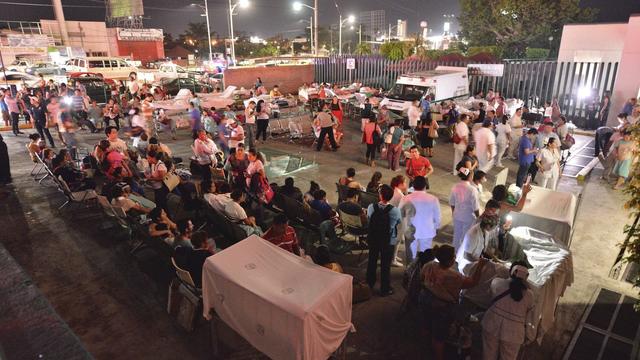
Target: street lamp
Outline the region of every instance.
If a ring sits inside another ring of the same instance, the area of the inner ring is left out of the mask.
[[[235,51],[235,42],[233,26],[233,20],[234,10],[238,7],[245,8],[249,6],[250,4],[249,0],[239,0],[234,4],[232,4],[232,0],[229,0],[229,24],[231,47],[231,56],[232,62],[235,66],[236,62]]]
[[[342,19],[342,15],[340,13],[339,15],[339,47],[338,52],[339,50],[339,55],[342,55],[342,31],[343,25],[347,22],[353,24],[355,21],[355,16],[351,15],[349,15],[346,19]]]
[[[211,34],[209,17],[208,8],[208,1],[204,0],[204,6],[198,4],[192,3],[191,6],[195,6],[199,7],[205,11],[204,15],[206,18],[207,31],[209,48],[209,60],[211,64],[213,62],[212,55]]]
[[[319,56],[318,37],[318,11],[317,13],[318,6],[317,1],[319,0],[314,0],[314,5],[313,7],[303,3],[297,1],[293,3],[293,7],[294,11],[300,11],[304,6],[314,11],[313,22],[314,26],[313,30],[314,50],[315,56]]]

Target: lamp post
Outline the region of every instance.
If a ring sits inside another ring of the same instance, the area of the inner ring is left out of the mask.
[[[339,14],[339,48],[338,46],[339,55],[342,55],[342,29],[343,25],[347,22],[352,23],[355,21],[355,16],[351,15],[347,17],[347,18],[343,20],[341,14]]]
[[[209,53],[209,60],[211,64],[212,62],[212,51],[210,23],[208,9],[208,0],[204,0],[204,6],[198,4],[192,3],[191,5],[193,6],[197,6],[204,10],[204,15],[206,18],[207,33]]]
[[[302,10],[302,7],[306,7],[314,11],[313,20],[313,25],[314,25],[313,29],[314,55],[317,56],[319,55],[318,38],[318,23],[317,0],[314,0],[314,7],[297,1],[293,3],[293,8],[296,12]]]
[[[235,9],[239,6],[245,8],[250,5],[249,0],[238,0],[234,5],[231,0],[229,0],[229,28],[230,34],[231,52],[231,56],[232,62],[235,66],[236,62],[235,51],[235,41],[233,25],[233,13]]]

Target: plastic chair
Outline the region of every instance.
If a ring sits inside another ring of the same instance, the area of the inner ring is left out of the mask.
[[[58,177],[59,178],[54,178],[58,184],[60,190],[64,193],[68,200],[62,204],[57,210],[60,210],[70,204],[74,205],[85,204],[92,200],[96,200],[98,196],[94,189],[87,190],[75,191],[71,191],[68,185],[62,178]]]
[[[358,215],[351,215],[344,212],[340,209],[338,209],[338,212],[342,227],[343,231],[347,234],[353,236],[358,247],[361,251],[356,262],[360,263],[361,258],[364,253],[364,251],[368,249],[368,244],[366,240],[367,239],[368,231],[367,227],[363,223],[361,217]]]

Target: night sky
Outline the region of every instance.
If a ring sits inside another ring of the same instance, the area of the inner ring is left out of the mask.
[[[387,0],[336,0],[341,9],[343,16],[369,10],[386,10],[387,22],[395,25],[397,19],[408,19],[409,33],[418,31],[420,21],[427,20],[431,29],[436,33],[443,27],[443,14],[457,14],[459,7],[456,1],[445,2],[440,0],[395,0],[391,2]],[[249,8],[240,10],[240,14],[234,17],[234,27],[236,31],[245,31],[253,35],[266,37],[281,33],[287,37],[293,37],[302,33],[305,26],[299,19],[308,19],[312,14],[312,10],[305,8],[297,14],[292,9],[292,0],[252,0]],[[175,35],[183,31],[188,22],[196,22],[204,20],[199,9],[188,5],[199,0],[145,0],[145,27],[160,28]],[[0,19],[32,21],[42,18],[53,19],[53,11],[51,6],[29,6],[25,4],[34,4],[51,5],[51,0],[15,0],[11,1],[0,1]],[[626,21],[630,13],[640,13],[640,1],[632,0],[582,0],[582,5],[600,8],[599,22],[615,22]],[[105,11],[103,0],[62,0],[67,20],[83,20],[104,21]],[[226,11],[229,1],[221,0],[209,0],[209,7],[212,30],[224,35],[228,34],[227,18]],[[337,23],[338,15],[333,0],[319,0],[319,21],[321,26]],[[457,25],[455,20],[452,24],[452,30],[457,32]],[[313,5],[311,0],[307,0],[308,5]]]

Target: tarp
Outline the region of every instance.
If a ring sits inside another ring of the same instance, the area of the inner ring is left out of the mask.
[[[334,272],[286,251],[254,235],[208,258],[203,268],[203,310],[205,318],[210,318],[210,309],[214,309],[221,319],[257,349],[272,359],[327,359],[340,345],[349,330],[353,328],[351,321],[352,309],[352,277]]]
[[[564,293],[565,289],[571,285],[574,279],[572,257],[571,253],[562,245],[554,241],[550,234],[543,233],[527,227],[512,228],[510,233],[523,248],[529,262],[534,267],[529,272],[528,284],[534,295],[535,310],[533,318],[537,321],[532,328],[528,328],[527,338],[541,341],[543,336],[553,324],[556,305],[558,300]],[[499,264],[491,262],[484,268],[479,285],[466,291],[464,296],[479,306],[487,308],[491,305],[492,295],[490,289],[491,280],[495,277],[508,278],[510,264]],[[475,271],[476,263],[469,268],[469,275]]]
[[[577,210],[578,201],[576,196],[568,192],[561,192],[535,186],[533,186],[531,191],[527,194],[527,199],[522,211],[520,213],[512,212],[510,214],[513,220],[513,227],[522,226],[526,226],[550,234],[557,241],[566,246],[569,246],[571,239],[572,229]]]

